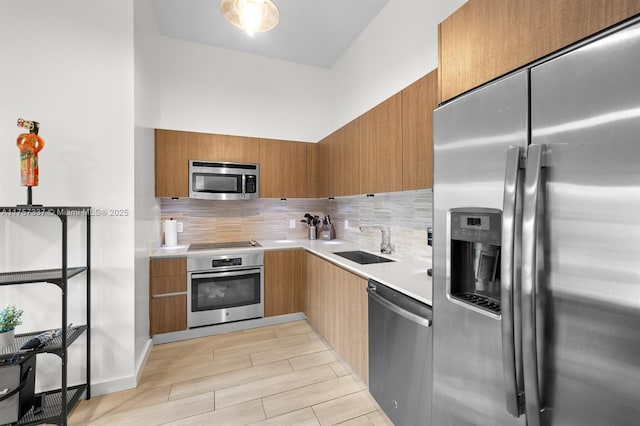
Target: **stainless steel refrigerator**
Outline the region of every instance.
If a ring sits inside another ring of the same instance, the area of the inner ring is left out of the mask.
[[[432,424],[439,426],[557,425],[600,426],[640,424],[640,24],[636,19],[440,106],[434,113],[434,226],[433,313],[434,323]]]

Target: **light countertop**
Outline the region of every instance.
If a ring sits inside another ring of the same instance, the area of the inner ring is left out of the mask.
[[[268,251],[294,249],[304,249],[366,279],[372,279],[431,306],[432,302],[432,279],[427,273],[427,269],[431,267],[431,262],[393,255],[381,254],[376,248],[368,247],[344,240],[333,240],[329,241],[319,240],[295,239],[297,240],[257,240],[261,247],[251,247],[236,249],[221,249],[201,251],[188,253],[188,245],[179,246],[172,248],[158,248],[150,252],[150,258],[191,257],[221,254],[231,254],[235,252]],[[392,259],[396,261],[374,264],[362,265],[334,254],[334,252],[346,251],[361,250]]]

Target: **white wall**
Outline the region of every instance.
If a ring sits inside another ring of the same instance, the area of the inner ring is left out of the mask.
[[[437,25],[466,0],[391,0],[331,70],[316,68],[244,53],[158,36],[158,72],[161,76],[160,114],[156,117],[155,126],[161,128],[316,142],[346,123],[410,84],[437,67]]]
[[[163,128],[313,142],[323,137],[328,125],[329,110],[329,74],[328,70],[179,40],[163,37],[159,38],[160,54],[158,71],[161,76],[161,112],[155,127]]]
[[[154,35],[157,31],[149,0],[138,0],[134,3],[135,25],[134,44],[135,130],[134,168],[135,224],[135,364],[138,375],[141,373],[144,362],[152,343],[149,334],[149,268],[148,245],[150,241],[160,238],[160,204],[154,193],[154,144],[155,138],[153,126],[154,118],[159,115],[159,94],[160,84],[156,61],[156,39]]]
[[[332,130],[337,129],[412,83],[438,66],[438,47],[437,28],[439,23],[466,2],[466,0],[391,0],[349,48],[331,70],[332,81],[331,124]]]
[[[92,221],[92,306],[93,326],[92,359],[94,394],[134,386],[134,244],[133,47],[133,6],[130,0],[5,0],[0,3],[0,94],[0,180],[3,184],[0,204],[13,205],[26,202],[25,190],[19,183],[18,152],[14,142],[21,131],[15,124],[18,117],[39,121],[46,145],[40,156],[41,183],[34,191],[34,202],[50,205],[89,205],[97,209],[117,209],[126,212],[126,216],[93,216]],[[58,266],[60,261],[59,224],[55,218],[34,221],[2,217],[4,231],[0,237],[0,261],[2,270]],[[36,284],[15,287],[3,295],[3,300],[18,304],[26,311],[24,325],[18,330],[27,331],[60,326],[59,308],[60,292],[53,285]],[[73,322],[82,304],[83,277],[72,280],[70,296]],[[39,372],[38,377],[42,387],[52,386],[59,377],[49,378]],[[77,225],[73,231],[73,244],[79,245],[83,229]],[[81,250],[73,249],[71,258],[75,262],[82,262]]]

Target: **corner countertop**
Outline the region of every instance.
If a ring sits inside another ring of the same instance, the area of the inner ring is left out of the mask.
[[[319,240],[295,239],[297,240],[257,240],[261,247],[255,247],[235,249],[220,249],[194,252],[188,253],[188,245],[179,246],[172,248],[158,248],[150,252],[150,258],[193,257],[221,254],[231,254],[235,252],[270,251],[297,249],[304,249],[366,279],[372,279],[430,306],[432,305],[432,279],[427,273],[427,269],[431,267],[430,261],[419,260],[395,255],[380,254],[375,248],[364,246],[344,240],[333,240],[329,241]],[[395,260],[395,262],[362,265],[334,254],[334,252],[346,251],[363,250],[377,255]]]

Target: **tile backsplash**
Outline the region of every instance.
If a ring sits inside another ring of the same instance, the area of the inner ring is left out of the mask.
[[[363,195],[340,197],[333,199],[264,199],[240,201],[220,201],[161,198],[161,220],[173,218],[184,223],[184,231],[178,234],[178,244],[214,241],[218,242],[260,239],[274,240],[307,238],[307,228],[300,222],[306,212],[321,217],[330,214],[338,238],[378,247],[381,240],[381,233],[376,230],[359,231],[359,225],[382,225],[389,231],[394,252],[400,255],[426,259],[431,257],[431,248],[427,246],[427,229],[432,223],[432,190],[417,190],[377,194],[369,199]],[[296,228],[289,229],[291,219],[295,221]],[[345,220],[350,226],[345,230]]]

